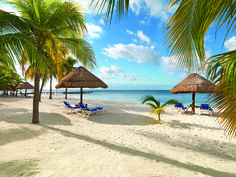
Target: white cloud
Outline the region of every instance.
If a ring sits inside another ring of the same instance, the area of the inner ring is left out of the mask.
[[[170,15],[171,14],[174,12],[177,6],[177,4],[166,12],[165,11],[166,6],[168,2],[169,1],[163,0],[130,0],[129,5],[130,9],[137,15],[141,12],[147,12],[151,17],[160,18],[164,21],[166,21]],[[82,1],[80,0],[75,0],[82,8],[84,12],[91,15],[104,14],[106,13],[107,5],[107,1],[103,11],[102,9],[102,13],[98,12],[100,6],[99,6],[96,8],[95,9],[96,1],[91,5],[91,0]],[[143,21],[140,23],[144,24],[148,22]]]
[[[136,43],[138,42],[137,39],[132,39],[133,42]]]
[[[162,63],[164,70],[165,73],[170,76],[174,74],[174,72],[177,72],[178,74],[177,76],[182,79],[186,78],[189,74],[188,74],[189,72],[187,68],[184,68],[180,70],[179,69],[177,66],[177,61],[166,56],[162,56]],[[205,68],[199,68],[192,71],[193,72],[194,72],[198,73],[202,75],[206,75],[206,72],[207,66],[203,67]],[[206,54],[206,58],[209,58],[211,54],[211,51],[209,50],[207,50],[205,54]]]
[[[149,46],[151,41],[150,38],[148,36],[143,33],[144,32],[139,30],[139,32],[138,30],[136,34],[135,32],[128,30],[126,30],[127,33],[131,35],[137,36],[142,42],[146,42]],[[137,42],[137,39],[133,39],[134,42]]]
[[[152,17],[159,18],[163,20],[161,21],[166,21],[175,11],[177,9],[177,5],[175,5],[167,11],[165,11],[168,3],[168,1],[164,0],[130,0],[130,7],[133,12],[137,15],[141,12],[146,12]],[[142,20],[141,23],[143,24],[147,24],[150,22]]]
[[[147,43],[149,46],[150,42],[150,38],[144,34],[143,35],[143,31],[139,31],[138,30],[137,35],[142,41]]]
[[[105,23],[104,19],[101,18],[99,21],[99,24],[104,25],[105,25]]]
[[[151,15],[149,16],[158,17],[158,18],[161,17],[163,15],[166,4],[166,1],[164,0],[130,0],[130,7],[136,14],[137,15],[142,11],[149,11],[147,12]]]
[[[142,21],[141,19],[141,24],[144,25],[150,25],[151,19],[150,17],[145,17]]]
[[[232,50],[236,50],[236,36],[234,36],[229,39],[230,40],[225,41],[224,45],[226,48],[227,49],[230,51]]]
[[[118,58],[126,59],[129,61],[131,61],[139,63],[147,63],[156,64],[154,65],[160,64],[161,60],[161,56],[157,54],[154,50],[153,46],[149,47],[145,47],[141,45],[131,44],[126,44],[128,45],[122,44],[114,44],[113,47],[106,48],[103,50],[105,50],[104,54],[114,59],[120,59]]]
[[[144,4],[143,0],[130,0],[129,2],[130,4],[129,5],[132,11],[136,13],[137,16],[139,14],[141,10],[144,5]]]
[[[135,73],[131,74],[132,75],[124,74],[122,71],[119,67],[112,65],[110,66],[112,67],[104,67],[100,68],[100,70],[102,74],[99,74],[99,77],[103,79],[119,79],[132,80],[136,80]]]
[[[88,30],[88,34],[89,38],[94,39],[100,38],[100,36],[103,31],[101,27],[90,23],[89,23],[86,25]]]
[[[205,40],[204,38],[205,42],[211,42],[212,40],[212,36],[210,35],[205,35]]]
[[[135,33],[129,30],[126,30],[127,33],[131,35],[134,35]]]

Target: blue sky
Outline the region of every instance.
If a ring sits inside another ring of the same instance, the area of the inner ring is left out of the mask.
[[[164,0],[130,0],[129,14],[121,19],[119,23],[113,21],[111,25],[103,23],[104,14],[99,18],[96,13],[92,13],[93,7],[89,8],[90,0],[76,0],[83,8],[87,18],[87,23],[88,33],[85,37],[91,44],[95,52],[97,65],[92,72],[106,83],[110,89],[170,89],[186,77],[187,77],[189,73],[181,71],[175,68],[168,56],[168,51],[166,46],[164,45],[165,41],[163,32],[166,20],[172,15],[176,7],[165,13],[166,1]],[[207,33],[205,42],[206,50],[206,56],[208,57],[212,55],[236,49],[236,38],[233,34],[229,34],[224,44],[223,42],[226,30],[222,29],[216,33],[215,27],[211,27]],[[11,11],[10,7],[3,7],[3,9]],[[53,85],[57,84],[57,80],[53,80]],[[47,83],[45,88],[49,88],[49,83]],[[16,67],[20,72],[20,66]],[[200,74],[204,76],[204,73],[198,73]]]

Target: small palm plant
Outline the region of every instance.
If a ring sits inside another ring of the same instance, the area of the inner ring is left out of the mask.
[[[160,101],[155,99],[152,95],[148,95],[144,97],[142,103],[143,105],[145,102],[149,102],[145,104],[148,105],[149,105],[151,109],[153,109],[153,111],[151,113],[151,114],[158,115],[158,121],[160,121],[160,114],[163,113],[164,113],[164,107],[167,105],[174,105],[178,104],[178,100],[172,99],[168,101],[162,105],[161,105]],[[154,102],[154,104],[152,103],[148,103],[150,102]]]

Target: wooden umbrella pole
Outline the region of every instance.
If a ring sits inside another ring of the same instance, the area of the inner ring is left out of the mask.
[[[25,97],[27,94],[27,89],[25,89]]]
[[[67,99],[67,86],[66,88],[65,95],[65,99]]]
[[[80,103],[83,103],[83,100],[82,102],[83,98],[83,90],[81,86],[80,91]]]
[[[195,113],[195,93],[196,92],[192,93],[192,113]]]

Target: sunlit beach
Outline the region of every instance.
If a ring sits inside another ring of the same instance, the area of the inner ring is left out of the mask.
[[[217,117],[201,114],[190,115],[179,112],[172,112],[172,107],[167,107],[166,111],[161,117],[162,121],[158,122],[154,116],[150,115],[150,109],[145,105],[136,103],[112,101],[107,101],[87,99],[85,100],[89,107],[103,106],[105,109],[104,113],[90,115],[89,119],[83,118],[76,114],[66,114],[63,105],[64,96],[54,96],[52,100],[48,100],[48,95],[44,95],[40,106],[40,124],[35,125],[30,123],[32,116],[32,99],[19,97],[1,98],[0,117],[1,124],[0,149],[0,176],[95,176],[133,176],[137,177],[160,176],[222,176],[232,177],[236,175],[236,155],[235,150],[236,144],[227,140],[217,121]],[[69,97],[67,101],[72,105],[78,103],[78,99]]]
[[[0,0],[0,177],[236,177],[236,39],[235,32],[236,26],[235,1],[202,0],[54,0]]]

